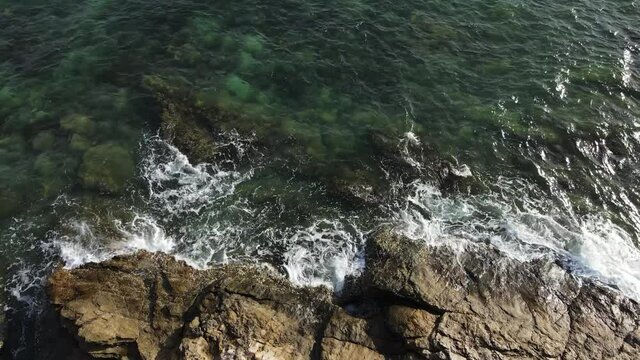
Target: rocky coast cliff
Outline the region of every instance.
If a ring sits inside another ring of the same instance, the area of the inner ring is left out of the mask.
[[[48,286],[52,315],[60,335],[56,352],[50,343],[42,343],[41,358],[119,359],[636,359],[640,357],[640,305],[603,284],[578,279],[552,262],[545,261],[521,263],[506,258],[490,246],[478,245],[459,253],[444,247],[429,247],[383,229],[371,237],[366,247],[366,267],[359,276],[347,279],[344,289],[335,295],[325,287],[295,287],[270,267],[252,264],[226,264],[199,271],[168,255],[143,252],[69,270],[60,268],[51,276]]]

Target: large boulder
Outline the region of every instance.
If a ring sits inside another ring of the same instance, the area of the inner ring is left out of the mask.
[[[463,251],[455,251],[450,247],[432,247],[423,245],[386,230],[380,232],[368,243],[366,251],[366,269],[361,277],[352,281],[345,293],[345,299],[359,299],[365,296],[383,299],[387,303],[405,301],[438,316],[438,320],[421,322],[436,325],[430,335],[417,337],[429,340],[420,342],[426,351],[445,354],[448,358],[471,359],[539,359],[543,358],[570,359],[631,359],[640,357],[638,330],[640,323],[640,305],[600,283],[576,278],[551,261],[543,259],[522,263],[508,258],[488,245],[468,244]],[[409,320],[404,326],[417,322]]]
[[[233,358],[264,358],[295,359],[308,358],[313,349],[316,335],[330,307],[330,294],[325,288],[297,288],[268,268],[237,265],[222,266],[208,271],[199,271],[167,255],[141,252],[131,256],[118,257],[100,264],[90,264],[74,270],[59,269],[50,277],[48,290],[52,303],[70,332],[77,340],[79,347],[93,358],[120,359],[163,359],[186,358],[198,359],[217,358],[222,354],[235,354]]]

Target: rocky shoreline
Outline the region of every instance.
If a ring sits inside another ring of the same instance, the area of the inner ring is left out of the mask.
[[[296,287],[270,267],[251,264],[220,265],[207,270],[196,270],[168,255],[143,252],[69,270],[59,269],[50,278],[48,285],[52,314],[59,327],[51,325],[48,332],[58,329],[57,347],[41,342],[41,358],[114,359],[511,359],[636,359],[640,357],[640,304],[601,284],[576,278],[551,261],[515,262],[487,245],[471,245],[459,253],[447,247],[429,247],[395,234],[389,230],[381,230],[368,240],[365,253],[366,266],[360,276],[347,279],[344,289],[338,295],[323,287]]]
[[[360,275],[348,278],[339,294],[322,287],[296,287],[272,267],[253,264],[226,264],[199,271],[168,255],[142,252],[72,269],[59,269],[50,276],[47,289],[50,306],[40,330],[36,354],[43,359],[316,359],[640,359],[640,304],[603,284],[575,276],[550,258],[518,263],[488,244],[451,239],[463,249],[427,246],[385,229],[369,236],[364,253],[365,267]],[[467,166],[435,156],[419,143],[407,138],[399,142],[382,134],[372,132],[368,141],[378,167],[357,162],[331,173],[318,172],[304,145],[281,135],[271,136],[278,129],[264,128],[264,134],[243,135],[255,142],[256,148],[280,149],[278,161],[291,162],[300,174],[317,177],[327,187],[327,194],[349,206],[375,206],[386,197],[380,173],[409,182],[417,178],[438,182],[444,192],[472,192],[479,187]],[[147,77],[144,84],[154,93],[162,111],[162,135],[195,162],[237,163],[259,161],[260,157],[242,156],[216,136],[241,122],[237,113],[199,100],[192,92],[158,77]]]

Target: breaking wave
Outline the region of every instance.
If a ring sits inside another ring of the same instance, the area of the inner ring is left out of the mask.
[[[356,223],[339,213],[328,218],[320,217],[312,221],[309,226],[289,226],[273,222],[266,213],[273,204],[257,205],[235,194],[236,187],[253,176],[253,170],[239,171],[224,170],[213,164],[193,164],[176,148],[154,136],[145,140],[145,157],[142,162],[140,178],[147,184],[148,192],[144,198],[145,206],[125,209],[130,219],[75,216],[66,221],[63,234],[57,234],[53,242],[67,267],[76,267],[85,263],[103,261],[117,255],[128,254],[139,250],[156,251],[171,254],[197,268],[206,268],[212,265],[234,261],[269,262],[282,268],[295,285],[323,285],[340,289],[345,276],[359,271],[363,264],[361,253],[365,236]],[[81,207],[72,201],[61,201],[66,206]]]
[[[234,193],[237,185],[252,177],[252,170],[244,172],[224,170],[213,164],[204,163],[196,165],[192,165],[184,154],[170,144],[162,140],[157,135],[146,139],[144,146],[146,153],[141,165],[141,176],[146,183],[149,193],[149,199],[155,207],[166,211],[168,216],[175,216],[187,213],[199,214],[205,208],[215,202]],[[245,146],[238,140],[237,147],[241,149]]]
[[[365,266],[362,254],[366,237],[374,229],[365,227],[336,210],[323,217],[313,218],[308,225],[275,223],[268,215],[268,204],[261,207],[234,193],[238,185],[253,178],[253,169],[244,172],[223,170],[211,164],[192,165],[180,151],[155,136],[146,141],[147,150],[140,176],[147,185],[146,207],[128,209],[131,214],[129,220],[113,219],[108,232],[104,231],[105,225],[81,218],[72,218],[66,224],[65,234],[57,236],[54,242],[67,266],[75,267],[88,262],[102,261],[113,256],[143,250],[169,253],[197,268],[233,261],[267,262],[281,268],[295,285],[325,285],[338,290],[342,288],[345,277],[359,272]],[[574,274],[596,278],[617,287],[629,296],[640,299],[640,252],[634,243],[634,237],[602,215],[576,215],[566,201],[539,200],[544,196],[529,196],[534,186],[522,181],[499,177],[497,186],[502,191],[479,195],[445,195],[433,184],[418,181],[404,186],[408,195],[385,207],[395,229],[403,235],[431,245],[446,246],[462,251],[472,243],[490,243],[509,257],[523,262],[541,258],[563,261]]]
[[[133,218],[130,222],[126,223],[116,219],[111,224],[119,233],[108,238],[105,233],[97,233],[98,229],[95,229],[95,225],[85,220],[71,220],[66,225],[65,234],[55,238],[54,243],[59,250],[59,255],[68,267],[73,268],[89,262],[100,262],[115,256],[127,254],[142,250],[157,252],[171,253],[176,245],[174,239],[166,234],[163,228],[149,215],[134,214]]]
[[[284,255],[284,266],[291,281],[297,285],[321,285],[332,286],[338,291],[342,289],[345,277],[349,275],[354,275],[361,271],[364,265],[364,260],[362,253],[365,240],[364,234],[357,225],[344,219],[328,220],[324,219],[315,222],[309,227],[294,230],[284,241],[288,248]]]
[[[525,195],[530,185],[523,182],[500,179],[498,183],[503,192],[472,196],[446,196],[435,186],[420,182],[412,183],[408,197],[392,208],[392,214],[398,232],[411,238],[438,246],[448,246],[462,251],[470,244],[482,242],[491,244],[511,258],[524,262],[542,258],[561,261],[577,275],[595,278],[616,287],[629,296],[640,299],[640,250],[634,245],[634,237],[608,219],[600,215],[575,215],[572,210],[551,201],[535,200]]]

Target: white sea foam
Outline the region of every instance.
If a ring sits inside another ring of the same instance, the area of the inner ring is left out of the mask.
[[[284,254],[284,266],[291,281],[297,285],[325,285],[339,291],[342,287],[346,276],[356,274],[362,269],[364,264],[361,252],[364,241],[364,234],[354,224],[342,219],[328,220],[324,219],[314,222],[311,226],[294,230],[290,236],[283,241],[288,250]]]
[[[633,62],[631,49],[625,48],[623,52],[623,56],[620,61],[622,66],[622,82],[625,87],[629,87],[631,83],[632,75],[633,77],[632,68]]]
[[[255,205],[242,198],[231,198],[237,185],[251,177],[253,172],[226,171],[212,164],[194,165],[176,148],[155,137],[149,137],[145,143],[146,153],[140,177],[148,184],[147,209],[132,209],[132,220],[113,219],[113,224],[103,224],[104,220],[75,218],[67,222],[65,234],[57,237],[54,241],[60,255],[68,267],[75,267],[85,263],[102,261],[114,256],[143,250],[169,253],[197,268],[206,268],[212,265],[233,261],[248,261],[261,262],[270,259],[282,259],[282,265],[295,285],[324,285],[340,289],[346,276],[362,269],[363,261],[360,253],[364,242],[364,235],[353,222],[340,216],[313,221],[310,226],[281,227],[263,214],[271,204]],[[105,232],[104,227],[115,230],[116,234]],[[172,235],[166,234],[169,227]],[[66,204],[72,206],[81,206],[77,204]]]
[[[190,163],[186,156],[173,146],[162,140],[157,135],[146,139],[147,155],[141,164],[142,178],[148,183],[149,197],[152,202],[156,202],[156,207],[171,216],[175,216],[186,213],[199,214],[203,208],[220,199],[233,194],[237,185],[253,176],[251,170],[244,172],[222,170],[221,168],[215,165],[205,163],[194,165]],[[245,144],[238,139],[237,143],[238,151],[244,153]]]
[[[89,262],[98,262],[106,260],[114,256],[132,253],[141,250],[153,252],[160,252],[171,253],[175,246],[175,242],[171,237],[166,235],[163,229],[151,216],[136,214],[130,222],[124,223],[116,219],[112,225],[119,232],[115,238],[95,231],[94,225],[84,220],[69,221],[66,225],[65,235],[54,238],[53,244],[59,249],[59,254],[68,268],[73,268]]]
[[[295,285],[327,285],[339,290],[343,285],[345,276],[358,273],[364,265],[362,254],[367,230],[361,230],[354,221],[337,212],[317,219],[308,226],[286,226],[273,223],[264,208],[245,199],[233,197],[236,186],[252,176],[252,172],[225,171],[208,164],[193,165],[175,148],[154,138],[142,174],[149,187],[149,209],[133,210],[132,220],[114,223],[117,234],[108,236],[96,230],[96,224],[86,219],[75,219],[68,222],[69,231],[54,241],[67,266],[74,267],[84,263],[104,260],[115,255],[144,250],[170,253],[198,268],[231,261],[272,261],[277,258]],[[410,195],[390,207],[390,214],[397,230],[406,236],[434,245],[448,246],[462,251],[471,243],[490,242],[509,256],[521,262],[543,257],[560,257],[573,261],[578,273],[599,278],[617,286],[630,296],[640,299],[640,252],[634,244],[634,238],[603,216],[576,217],[561,193],[556,194],[558,202],[547,201],[543,195],[528,197],[532,186],[522,181],[499,179],[499,186],[504,192],[473,196],[444,196],[437,187],[421,182],[410,184]],[[410,133],[402,141],[415,141]],[[179,225],[176,229],[174,219]]]
[[[252,176],[252,172],[225,171],[214,165],[208,164],[192,165],[178,149],[154,137],[151,144],[151,150],[145,161],[143,176],[148,184],[151,199],[161,213],[180,216],[186,224],[180,229],[181,235],[176,256],[199,268],[204,268],[213,264],[237,260],[259,260],[274,257],[284,257],[284,267],[293,283],[297,285],[324,285],[340,288],[346,275],[354,273],[362,267],[362,261],[357,257],[364,241],[364,236],[353,223],[341,218],[318,220],[308,227],[279,228],[263,222],[272,221],[260,214],[265,209],[257,208],[243,199],[223,203],[218,209],[214,206],[234,193],[236,186]],[[243,146],[244,142],[236,139],[234,143]],[[282,255],[275,253],[276,249],[281,249]],[[189,216],[194,221],[184,221]]]
[[[443,196],[437,188],[428,184],[419,182],[412,184],[413,190],[404,202],[394,210],[397,231],[411,238],[426,242],[431,245],[449,246],[462,251],[468,244],[476,242],[489,242],[510,257],[524,262],[543,257],[560,257],[572,261],[577,274],[597,278],[618,287],[629,296],[640,299],[640,250],[634,245],[634,238],[623,229],[601,216],[594,215],[581,217],[573,215],[571,211],[561,206],[527,198],[523,189],[524,183],[502,183],[505,189],[510,188],[510,194],[492,194],[481,196]]]

